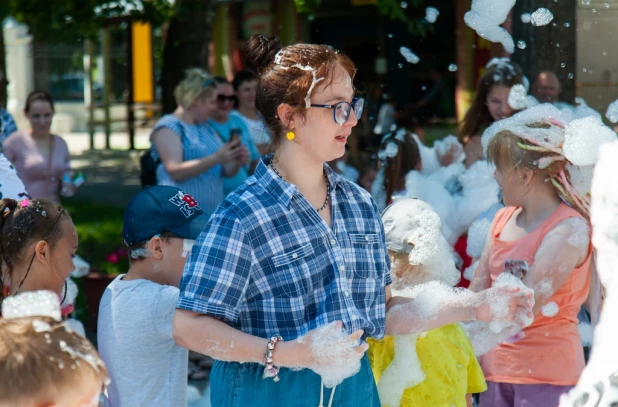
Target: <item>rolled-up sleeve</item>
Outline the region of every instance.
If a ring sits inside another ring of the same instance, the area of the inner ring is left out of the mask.
[[[251,246],[239,219],[227,210],[215,212],[193,248],[190,257],[186,263],[180,285],[180,294],[177,308],[184,309],[203,314],[224,319],[234,323],[238,320],[239,304],[243,301],[249,281],[253,255]]]

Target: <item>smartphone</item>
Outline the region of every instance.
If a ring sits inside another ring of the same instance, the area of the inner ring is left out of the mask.
[[[230,131],[229,143],[231,144],[235,144],[240,143],[241,137],[241,129],[239,128],[231,128]]]
[[[526,275],[528,271],[529,267],[526,261],[522,260],[509,260],[511,259],[505,261],[505,267],[504,265],[505,272],[507,272],[522,280]]]

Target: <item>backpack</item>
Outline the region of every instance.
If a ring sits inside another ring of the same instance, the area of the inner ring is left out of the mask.
[[[157,185],[156,170],[160,162],[160,159],[154,160],[152,154],[152,148],[149,149],[141,153],[140,158],[140,180],[143,188],[149,186],[153,186]]]

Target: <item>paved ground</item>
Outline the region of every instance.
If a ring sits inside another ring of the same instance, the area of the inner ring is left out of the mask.
[[[100,133],[95,135],[95,147],[100,149],[89,150],[89,137],[87,133],[73,133],[62,137],[67,141],[72,157],[72,167],[77,171],[83,172],[86,177],[86,181],[80,188],[76,194],[76,198],[108,204],[121,207],[125,206],[129,199],[141,189],[139,178],[139,158],[140,150],[132,151],[127,150],[129,144],[127,133],[113,133],[111,139],[112,150],[103,149],[105,145],[104,135]],[[150,144],[148,140],[149,130],[140,128],[136,136],[136,148],[146,149]]]

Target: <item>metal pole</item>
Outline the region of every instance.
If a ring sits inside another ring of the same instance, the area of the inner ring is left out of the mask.
[[[133,106],[134,104],[134,94],[133,71],[133,34],[132,32],[133,28],[132,23],[128,22],[127,27],[126,54],[126,83],[127,97],[126,101],[127,105],[127,121],[129,140],[129,150],[135,150],[135,118]]]
[[[104,108],[104,120],[105,142],[105,149],[111,149],[110,141],[111,129],[110,106],[110,98],[112,90],[111,55],[111,35],[109,27],[105,27],[103,30],[103,40],[102,42],[104,66],[104,98],[103,102]]]
[[[88,110],[88,128],[90,145],[90,149],[95,149],[94,132],[95,132],[94,125],[94,108],[95,100],[93,80],[93,68],[95,59],[94,50],[94,44],[91,39],[87,39],[85,43],[85,48],[84,67],[86,74],[85,80],[86,82],[84,97],[84,101]]]

